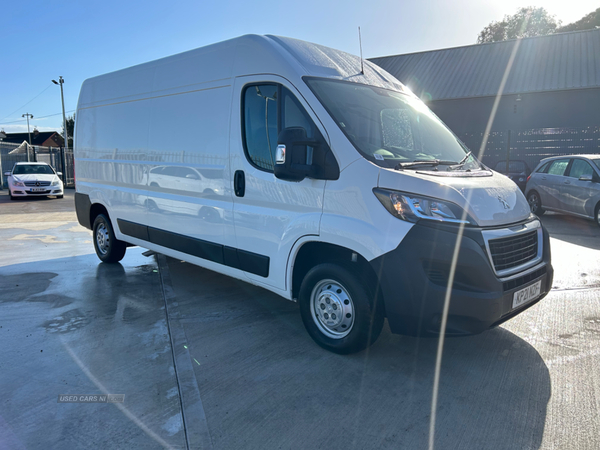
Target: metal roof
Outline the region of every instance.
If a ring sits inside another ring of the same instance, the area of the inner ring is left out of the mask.
[[[491,96],[497,94],[505,71],[515,48],[516,53],[503,93],[508,94],[600,87],[600,29],[554,34],[547,36],[476,45],[370,59],[410,88],[417,95],[435,100],[474,97]]]

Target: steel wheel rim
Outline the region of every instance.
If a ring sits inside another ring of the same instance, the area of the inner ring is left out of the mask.
[[[325,279],[316,284],[311,293],[310,302],[311,315],[314,322],[322,333],[326,336],[332,339],[341,339],[347,336],[353,328],[355,312],[353,302],[347,289],[339,282],[329,279]]]
[[[534,213],[537,211],[539,202],[536,194],[530,194],[529,199],[529,203],[531,212]]]
[[[106,225],[102,223],[97,226],[96,232],[96,241],[97,247],[101,254],[105,255],[109,252],[110,239]]]

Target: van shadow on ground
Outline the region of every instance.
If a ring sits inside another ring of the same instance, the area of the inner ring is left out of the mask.
[[[334,355],[315,345],[304,330],[297,305],[261,289],[169,258],[170,273],[190,350],[214,448],[327,448],[332,449],[403,448],[410,449],[427,448],[437,340],[393,335],[386,326],[378,342],[368,351],[348,356]],[[436,433],[436,449],[493,449],[540,448],[551,389],[549,372],[538,352],[520,337],[501,327],[476,336],[446,339],[442,365]]]

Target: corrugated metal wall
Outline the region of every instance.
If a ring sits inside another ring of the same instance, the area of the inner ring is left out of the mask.
[[[408,86],[419,96],[434,100],[489,96],[496,95],[513,51],[517,45],[515,59],[504,90],[504,94],[510,94],[596,87],[600,87],[600,29],[579,32],[563,33],[540,37],[446,49],[434,51],[369,59]]]

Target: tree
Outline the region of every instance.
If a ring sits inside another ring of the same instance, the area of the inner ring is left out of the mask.
[[[561,22],[556,20],[554,16],[550,15],[543,7],[522,7],[513,16],[506,15],[501,22],[492,22],[480,32],[477,41],[478,44],[492,42],[497,42],[512,39],[547,35],[554,33],[561,24]]]
[[[68,135],[68,148],[73,148],[74,127],[75,121],[75,114],[71,115],[73,116],[67,116],[66,119],[66,124]],[[64,137],[64,125],[62,131],[63,139]]]
[[[600,8],[599,8],[585,16],[581,19],[577,21],[559,28],[555,31],[560,32],[565,32],[586,30],[598,28],[600,27]]]

